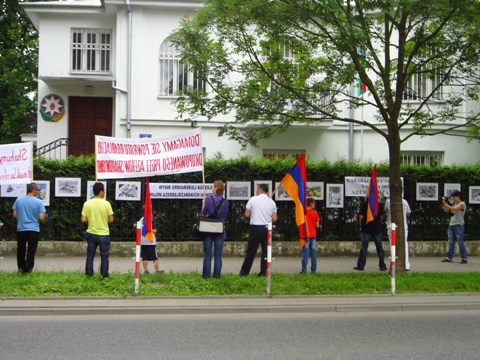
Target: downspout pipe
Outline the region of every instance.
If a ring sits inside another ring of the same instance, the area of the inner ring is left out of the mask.
[[[127,95],[126,93],[127,99],[126,124],[127,138],[131,138],[131,89],[132,85],[131,81],[132,65],[132,12],[130,4],[130,0],[125,0],[125,4],[127,12]]]
[[[349,161],[352,162],[354,161],[354,124],[350,122],[349,125]],[[350,93],[352,97],[355,96],[355,88],[353,84],[351,84],[350,87]],[[355,111],[351,105],[350,110],[350,118],[353,119],[355,115]]]

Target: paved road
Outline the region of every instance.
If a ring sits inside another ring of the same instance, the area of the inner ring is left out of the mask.
[[[480,311],[461,312],[441,310],[442,311],[393,313],[381,312],[358,313],[258,314],[159,315],[71,316],[50,316],[0,317],[2,358],[6,360],[21,360],[30,358],[39,360],[114,359],[216,360],[233,359],[291,360],[300,359],[349,360],[365,359],[372,360],[416,360],[433,359],[437,360],[458,359],[477,360]]]
[[[480,257],[471,257],[468,264],[460,264],[460,258],[456,257],[452,263],[440,263],[441,257],[411,257],[411,272],[461,272],[480,271]],[[84,271],[85,263],[85,257],[36,257],[35,271]],[[201,273],[203,258],[180,257],[159,258],[160,268],[168,272],[197,272]],[[341,272],[352,272],[357,260],[357,257],[318,257],[317,273]],[[301,268],[301,257],[279,257],[273,259],[271,269],[272,273],[298,273]],[[135,271],[135,259],[131,257],[110,257],[110,271],[123,273]],[[223,257],[223,273],[238,273],[244,259],[240,257]],[[16,257],[0,257],[0,271],[17,271]],[[378,257],[368,256],[365,271],[370,272],[378,272]],[[259,271],[260,261],[257,256],[252,267],[252,273]],[[101,263],[98,252],[94,263],[96,267]],[[153,270],[153,264],[149,262],[149,270]],[[389,259],[385,259],[388,267]]]

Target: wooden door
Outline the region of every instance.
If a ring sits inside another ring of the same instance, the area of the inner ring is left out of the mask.
[[[94,135],[112,136],[112,98],[98,97],[69,97],[69,137],[68,154],[76,156],[90,154],[94,154]]]

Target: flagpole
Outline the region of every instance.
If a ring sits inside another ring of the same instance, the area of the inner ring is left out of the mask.
[[[204,199],[206,198],[206,191],[205,180],[205,176],[204,169],[202,169],[202,181],[203,185]]]
[[[272,259],[272,224],[271,222],[267,224],[267,266],[266,270],[267,284],[267,296],[270,297],[271,295],[271,271],[270,271]]]
[[[272,193],[271,193],[270,197],[273,198],[273,196],[277,190],[278,190],[281,185],[280,183],[279,186],[278,185]]]
[[[136,252],[135,261],[136,259],[135,266],[135,284],[134,291],[135,295],[139,295],[139,281],[140,263],[141,235],[142,222],[138,220],[136,227]]]

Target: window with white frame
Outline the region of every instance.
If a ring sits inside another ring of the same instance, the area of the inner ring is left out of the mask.
[[[298,160],[302,154],[306,154],[306,150],[284,149],[264,149],[263,152],[263,157],[269,159],[269,160],[273,160],[277,158],[284,159],[288,157],[288,156],[292,157],[296,160]]]
[[[432,64],[420,66],[417,72],[412,75],[407,84],[406,89],[404,92],[404,100],[420,101],[431,95],[431,100],[442,100],[444,95],[443,92],[443,87],[441,84],[443,79],[439,69]],[[432,58],[435,54],[435,50],[428,51],[426,56]],[[421,61],[425,59],[420,59]]]
[[[444,157],[444,152],[423,152],[419,151],[417,152],[401,152],[401,162],[411,165],[423,165],[431,167],[439,165],[443,165]]]
[[[198,70],[190,71],[188,65],[181,63],[180,54],[170,42],[167,38],[161,45],[159,54],[160,76],[160,96],[174,96],[186,86],[190,86],[197,90],[205,89],[207,83],[202,78],[202,72]]]
[[[71,62],[71,72],[78,73],[91,73],[110,74],[111,72],[112,31],[108,29],[83,29],[75,28],[71,30],[71,53],[72,57]]]

